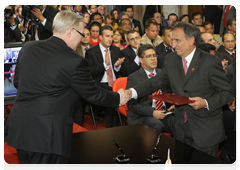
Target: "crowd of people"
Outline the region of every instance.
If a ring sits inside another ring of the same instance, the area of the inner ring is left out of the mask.
[[[134,19],[134,6],[125,6],[119,9],[115,6],[101,5],[43,5],[39,7],[34,6],[30,11],[31,15],[26,17],[26,8],[18,5],[5,7],[14,11],[12,16],[8,17],[4,29],[4,42],[22,42],[51,39],[54,43],[60,43],[52,40],[53,33],[53,23],[56,15],[61,11],[70,11],[82,17],[84,29],[80,31],[76,28],[71,28],[84,37],[72,49],[85,58],[89,66],[89,74],[99,87],[112,91],[112,84],[118,77],[128,77],[127,87],[124,96],[130,96],[131,100],[127,101],[128,106],[126,122],[128,125],[143,124],[162,132],[167,132],[177,139],[207,153],[216,157],[218,150],[222,148],[220,158],[230,163],[234,163],[236,156],[236,31],[236,9],[232,5],[205,7],[206,16],[196,11],[190,16],[186,14],[180,16],[174,11],[170,11],[166,17],[161,11],[155,10],[149,11],[147,5],[143,25],[143,30],[140,21]],[[87,105],[91,103],[95,111],[103,109],[107,128],[119,126],[119,119],[115,107],[116,103],[112,106],[103,102],[96,102],[106,107],[95,106],[92,102],[98,100],[88,99],[84,101],[79,100],[78,107],[84,108],[84,110],[73,109],[73,118],[78,114],[82,115]],[[161,94],[164,93],[173,93],[188,97],[196,102],[187,105],[177,106],[147,98],[149,94]],[[217,9],[218,23],[208,16],[206,10]],[[28,19],[35,15],[36,25],[31,19],[24,25],[24,19]],[[174,114],[166,115],[166,110],[171,110]],[[77,91],[82,99],[87,99],[80,94],[81,92]],[[82,123],[76,118],[76,122]]]

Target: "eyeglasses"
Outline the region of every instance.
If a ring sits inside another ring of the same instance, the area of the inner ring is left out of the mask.
[[[129,39],[129,41],[132,41],[137,40],[141,37],[138,36],[137,37]]]
[[[142,58],[149,58],[153,57],[154,58],[158,56],[155,54],[149,54],[144,57]]]
[[[73,29],[77,32],[82,36],[85,37],[85,34],[81,33],[81,32],[74,28],[71,29]]]

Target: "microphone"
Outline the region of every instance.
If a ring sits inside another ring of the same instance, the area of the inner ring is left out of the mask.
[[[128,156],[126,156],[122,149],[117,143],[114,139],[113,142],[117,147],[118,149],[123,155],[117,155],[117,156],[113,158],[113,160],[118,162],[121,163],[129,163],[130,159]]]
[[[156,150],[157,148],[162,135],[162,133],[158,136],[156,144],[153,151],[152,155],[147,157],[147,161],[151,163],[157,163],[161,162],[161,158],[159,156],[155,155]]]

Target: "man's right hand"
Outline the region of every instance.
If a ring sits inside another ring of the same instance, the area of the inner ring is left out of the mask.
[[[159,110],[154,110],[153,113],[153,117],[159,120],[165,118],[167,115],[166,116],[165,111]]]
[[[128,89],[129,90],[124,90],[124,97],[128,98],[130,100],[132,97],[132,90]]]

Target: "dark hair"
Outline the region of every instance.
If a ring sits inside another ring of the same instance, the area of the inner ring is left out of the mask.
[[[90,14],[90,20],[93,20],[94,18],[94,16],[98,15],[102,18],[101,14],[97,12],[94,13],[93,12],[91,16]]]
[[[133,5],[127,5],[125,9],[125,12],[128,8],[132,8],[133,12],[134,10]]]
[[[179,22],[179,23],[172,27],[172,31],[173,31],[177,28],[182,28],[185,34],[186,39],[188,39],[192,37],[196,38],[195,39],[195,43],[194,43],[197,47],[198,45],[201,40],[201,35],[200,31],[198,27],[192,24],[185,22]]]
[[[119,28],[113,29],[113,33],[117,32],[118,31],[122,38],[120,41],[120,42],[122,45],[126,45],[127,43],[125,37],[125,36],[121,27],[117,27]]]
[[[190,16],[187,14],[185,14],[181,16],[179,20],[182,21],[183,18],[187,16],[189,19],[189,23],[190,21]]]
[[[237,18],[234,18],[227,20],[227,28],[228,26],[228,25],[232,25],[232,22],[237,20],[235,19]]]
[[[146,24],[145,29],[149,29],[150,25],[153,24],[157,26],[158,26],[157,22],[153,19],[148,20],[150,21],[146,20],[149,22],[146,22]]]
[[[214,25],[209,21],[207,21],[203,23],[204,28],[205,26],[210,24]]]
[[[119,24],[119,26],[122,26],[122,22],[125,20],[128,20],[131,24],[131,20],[127,18],[125,18],[121,20]],[[132,23],[131,26],[132,28]]]
[[[149,49],[153,49],[155,51],[154,45],[153,47],[151,44],[145,44],[141,46],[138,50],[138,56],[141,58],[143,58],[145,54],[144,52]]]
[[[201,42],[200,42],[198,46],[198,48],[199,48],[204,51],[208,53],[210,53],[211,50],[214,50],[215,52],[216,47],[213,45],[209,43]]]
[[[89,26],[89,29],[90,31],[93,26],[98,26],[100,31],[101,25],[99,22],[95,21],[94,21],[92,22],[91,22]]]
[[[199,12],[194,12],[192,15],[192,20],[193,20],[195,16],[200,15],[201,15],[202,18],[202,14]]]
[[[126,38],[127,36],[127,40],[129,40],[129,34],[132,34],[136,32],[139,34],[140,37],[140,35],[138,31],[134,30],[130,30],[127,34]]]
[[[113,30],[113,28],[111,26],[105,25],[101,27],[99,35],[103,35],[103,31],[106,30],[114,31]]]
[[[169,21],[169,17],[172,15],[175,15],[177,18],[178,21],[178,17],[175,13],[171,13],[168,15],[168,19]]]
[[[165,37],[166,30],[171,30],[171,27],[164,27],[164,29],[162,31],[162,35],[164,35]]]
[[[225,35],[228,34],[232,34],[234,38],[235,39],[236,39],[235,35],[231,32],[227,32],[223,34],[222,38],[222,42],[226,41],[225,40]]]

